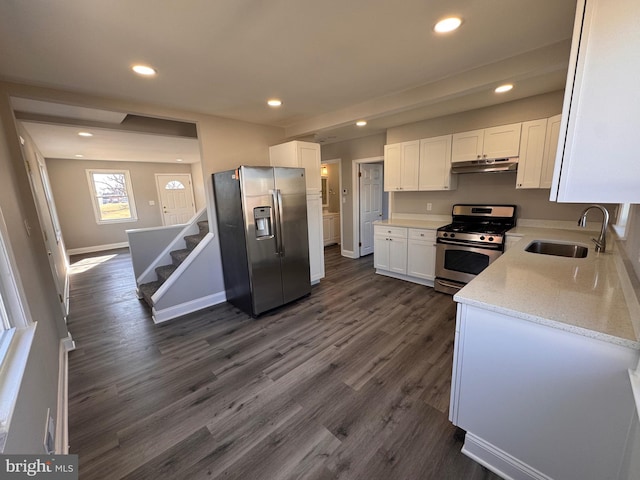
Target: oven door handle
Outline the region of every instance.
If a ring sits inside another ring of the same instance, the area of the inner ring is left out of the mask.
[[[489,250],[497,250],[497,251],[501,250],[501,244],[488,244],[476,242],[465,242],[446,240],[441,238],[437,238],[436,244],[437,243],[456,246],[461,247],[468,247],[481,248]]]
[[[446,287],[453,288],[460,290],[464,285],[457,284],[453,284],[445,281],[441,279],[436,279],[437,282]]]

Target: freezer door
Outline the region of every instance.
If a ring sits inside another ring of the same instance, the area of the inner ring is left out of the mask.
[[[281,273],[280,256],[278,249],[277,224],[277,206],[274,201],[275,182],[272,167],[250,167],[242,166],[240,170],[240,177],[245,226],[245,235],[247,246],[248,266],[252,293],[253,315],[258,315],[283,304],[282,279]]]
[[[280,221],[279,228],[281,244],[280,248],[281,252],[280,259],[282,267],[282,285],[284,304],[310,293],[309,248],[307,222],[306,187],[304,168],[286,168],[274,167],[277,204],[278,211],[277,216]]]

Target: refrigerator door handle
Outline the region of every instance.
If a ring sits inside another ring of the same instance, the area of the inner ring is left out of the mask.
[[[282,248],[281,225],[281,214],[282,212],[280,202],[281,198],[280,194],[279,189],[274,189],[276,190],[271,190],[272,195],[274,218],[274,234],[276,241],[276,250],[275,254],[280,256]]]
[[[280,256],[284,256],[285,252],[284,251],[284,247],[282,239],[282,227],[283,215],[282,206],[283,202],[282,201],[282,197],[280,189],[276,189],[277,199],[277,222],[278,240],[279,246],[278,248]]]

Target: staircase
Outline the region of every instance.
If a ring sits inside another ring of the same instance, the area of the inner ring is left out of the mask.
[[[155,306],[152,297],[155,293],[184,261],[206,235],[209,231],[209,225],[207,220],[197,222],[199,233],[192,235],[183,236],[186,248],[172,251],[170,253],[172,264],[164,265],[154,268],[158,280],[138,285],[138,291],[141,296],[150,307]]]

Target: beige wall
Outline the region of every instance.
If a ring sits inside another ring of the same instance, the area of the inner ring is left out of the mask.
[[[119,162],[61,159],[47,159],[46,162],[63,235],[67,248],[74,249],[127,242],[126,229],[132,229],[162,226],[162,219],[155,178],[155,173],[191,173],[191,167],[187,164],[150,163],[146,162]],[[87,169],[129,170],[138,220],[124,223],[98,224],[95,217],[86,173]],[[149,201],[154,201],[156,205],[149,205]]]
[[[59,340],[67,335],[67,330],[59,305],[52,273],[50,269],[43,238],[39,231],[38,218],[25,167],[14,118],[11,111],[7,94],[0,83],[0,207],[7,227],[8,237],[4,239],[14,254],[18,285],[26,294],[23,300],[31,319],[38,322],[31,350],[21,384],[16,407],[13,413],[4,453],[9,454],[42,453],[45,418],[48,407],[55,414],[57,406],[58,359]],[[32,227],[29,232],[25,225]]]
[[[202,170],[202,166],[201,161],[190,165],[191,169],[191,173],[194,192],[196,211],[200,211],[201,209],[206,207],[206,203],[205,184]]]

